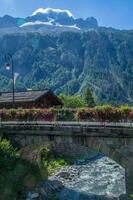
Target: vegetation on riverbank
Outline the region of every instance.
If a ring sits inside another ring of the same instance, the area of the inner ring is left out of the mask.
[[[41,152],[41,166],[44,170],[45,168],[48,174],[48,176],[53,174],[55,170],[56,170],[62,167],[63,166],[69,165],[73,163],[72,162],[71,159],[63,156],[59,156],[50,151],[46,146]]]
[[[12,146],[8,140],[1,138],[0,139],[0,199],[8,200],[9,199],[16,200],[23,197],[23,191],[36,187],[36,184],[42,179],[41,175],[42,176],[41,172],[39,168],[36,164],[31,163],[27,160],[22,159],[18,151]]]
[[[34,109],[36,108],[30,109],[8,109],[10,110],[4,109],[0,110],[0,116],[2,121],[11,121],[9,120],[18,121],[67,121],[90,121],[109,122],[120,122],[127,121],[132,122],[133,120],[133,107],[125,106],[127,105],[116,107],[109,105],[104,105],[102,106],[96,106],[92,108],[88,107],[75,109],[67,108],[60,108],[40,109]]]
[[[34,163],[21,157],[20,153],[12,146],[8,140],[1,138],[0,139],[0,199],[5,200],[10,200],[10,199],[14,200],[23,199],[25,195],[25,192],[32,189],[35,189],[40,182],[43,181],[47,180],[47,177],[53,173],[54,171],[62,166],[69,164],[70,162],[69,160],[62,157],[55,156],[49,149],[44,147],[41,152],[41,166],[38,166],[37,163]]]

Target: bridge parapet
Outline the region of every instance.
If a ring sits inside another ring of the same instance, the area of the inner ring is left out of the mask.
[[[50,122],[33,122],[2,122],[1,125],[1,129],[7,134],[11,135],[15,134],[20,135],[46,135],[53,135],[57,136],[61,135],[68,136],[77,136],[98,137],[123,137],[127,138],[128,137],[133,138],[133,127],[128,124],[129,125],[123,123],[118,125],[114,124],[109,124],[109,123],[102,125],[104,124],[94,123],[80,123],[70,122],[70,124],[67,122],[54,122],[56,123]]]

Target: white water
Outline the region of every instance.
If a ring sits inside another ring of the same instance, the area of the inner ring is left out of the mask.
[[[89,161],[80,161],[75,164],[71,166],[64,167],[58,171],[51,177],[50,178],[51,181],[56,180],[62,183],[65,186],[58,192],[56,192],[56,196],[61,200],[105,200],[103,199],[110,200],[118,200],[120,195],[124,194],[126,192],[125,185],[125,170],[119,165],[117,163],[106,157],[99,157],[99,158]]]

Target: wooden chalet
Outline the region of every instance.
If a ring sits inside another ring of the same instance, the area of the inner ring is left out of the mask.
[[[19,92],[15,92],[15,100],[14,107],[17,108],[34,108],[32,107],[39,108],[47,108],[59,106],[62,106],[63,104],[59,98],[51,91],[50,90],[46,90],[44,91],[33,91]],[[1,93],[0,96],[0,109],[2,108],[6,108],[8,109],[13,107],[13,94],[11,93]]]

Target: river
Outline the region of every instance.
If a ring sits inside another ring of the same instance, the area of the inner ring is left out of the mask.
[[[62,167],[61,169],[57,170],[53,176],[49,177],[49,181],[47,182],[47,186],[50,188],[48,192],[50,192],[53,196],[53,200],[55,199],[64,200],[119,200],[119,196],[126,193],[125,184],[125,170],[118,164],[112,160],[106,157],[101,155],[98,155],[92,159],[86,160],[80,160],[76,161],[73,165],[69,166]],[[45,186],[46,188],[46,183]]]

